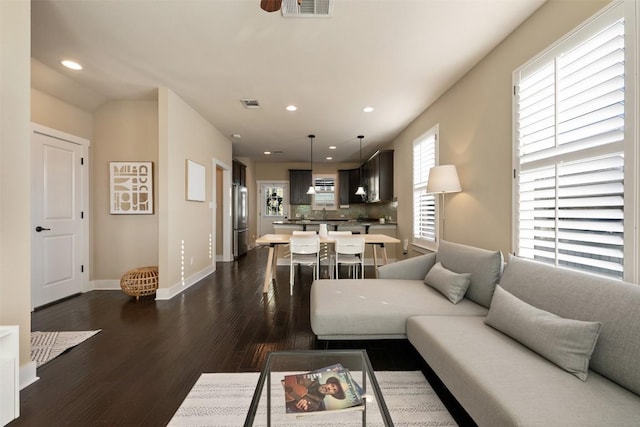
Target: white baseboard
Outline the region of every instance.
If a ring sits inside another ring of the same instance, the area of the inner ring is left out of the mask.
[[[21,390],[35,382],[40,379],[39,378],[36,373],[37,363],[32,361],[20,366],[19,376],[20,380],[20,388]]]
[[[156,300],[168,300],[183,292],[185,290],[202,279],[211,274],[215,271],[215,266],[211,265],[197,273],[185,279],[184,283],[180,282],[175,284],[168,288],[159,288],[156,293]]]
[[[159,288],[156,293],[156,300],[167,300],[172,298],[180,293],[203,278],[215,272],[215,264],[213,264],[185,279],[185,283],[178,283],[173,285],[169,288]],[[119,279],[115,279],[111,280],[95,280],[91,281],[91,290],[121,290]]]
[[[121,290],[120,282],[117,278],[112,280],[91,280],[91,290]]]
[[[279,258],[277,264],[279,266],[289,266],[290,264],[289,258]],[[373,258],[365,258],[364,262],[365,266],[373,266],[374,262]],[[388,262],[389,264],[396,261],[396,259],[394,258],[388,258]],[[328,265],[328,261],[323,261],[322,260],[321,265],[325,266]],[[378,258],[379,266],[380,266],[383,264],[379,264],[384,260],[380,257]]]

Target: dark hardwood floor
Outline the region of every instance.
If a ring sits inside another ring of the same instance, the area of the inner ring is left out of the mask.
[[[309,290],[312,279],[309,269],[302,268],[293,295],[289,296],[288,267],[278,267],[276,285],[266,296],[261,293],[267,250],[259,247],[233,263],[217,263],[217,271],[169,301],[155,301],[153,297],[136,300],[119,291],[93,291],[35,311],[32,315],[32,331],[90,330],[103,329],[100,333],[38,369],[39,380],[21,391],[21,416],[9,426],[163,426],[167,424],[201,373],[259,371],[267,354],[275,350],[340,348],[366,348],[375,370],[423,370],[460,425],[472,423],[439,383],[407,340],[319,342],[311,331],[309,321]],[[366,271],[370,278],[374,271]]]

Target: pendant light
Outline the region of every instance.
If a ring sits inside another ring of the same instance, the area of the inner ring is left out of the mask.
[[[358,137],[360,141],[360,147],[359,168],[359,184],[360,184],[355,193],[355,195],[359,195],[360,196],[364,199],[366,195],[366,193],[363,187],[362,182],[362,140],[364,137],[363,135],[359,135]]]
[[[310,186],[306,193],[308,195],[315,195],[316,193],[315,188],[313,184],[313,140],[315,137],[315,135],[311,134],[307,136],[310,138],[310,144],[311,150],[310,157],[310,161],[311,177],[312,181]]]

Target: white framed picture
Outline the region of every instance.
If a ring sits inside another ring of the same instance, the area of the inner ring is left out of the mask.
[[[153,162],[109,162],[110,176],[110,214],[153,214]]]
[[[199,201],[204,202],[206,199],[205,191],[206,185],[206,169],[203,165],[187,159],[186,162],[186,199],[190,201]]]

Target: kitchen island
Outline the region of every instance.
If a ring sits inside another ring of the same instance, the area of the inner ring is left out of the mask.
[[[327,229],[331,231],[352,231],[353,234],[368,234],[371,227],[376,227],[380,225],[385,225],[395,227],[397,224],[393,222],[380,223],[378,219],[364,220],[354,220],[346,219],[328,219],[324,220],[320,219],[291,220],[277,221],[273,222],[274,228],[277,234],[290,232],[294,230],[311,231],[319,231],[319,224],[327,224]]]

